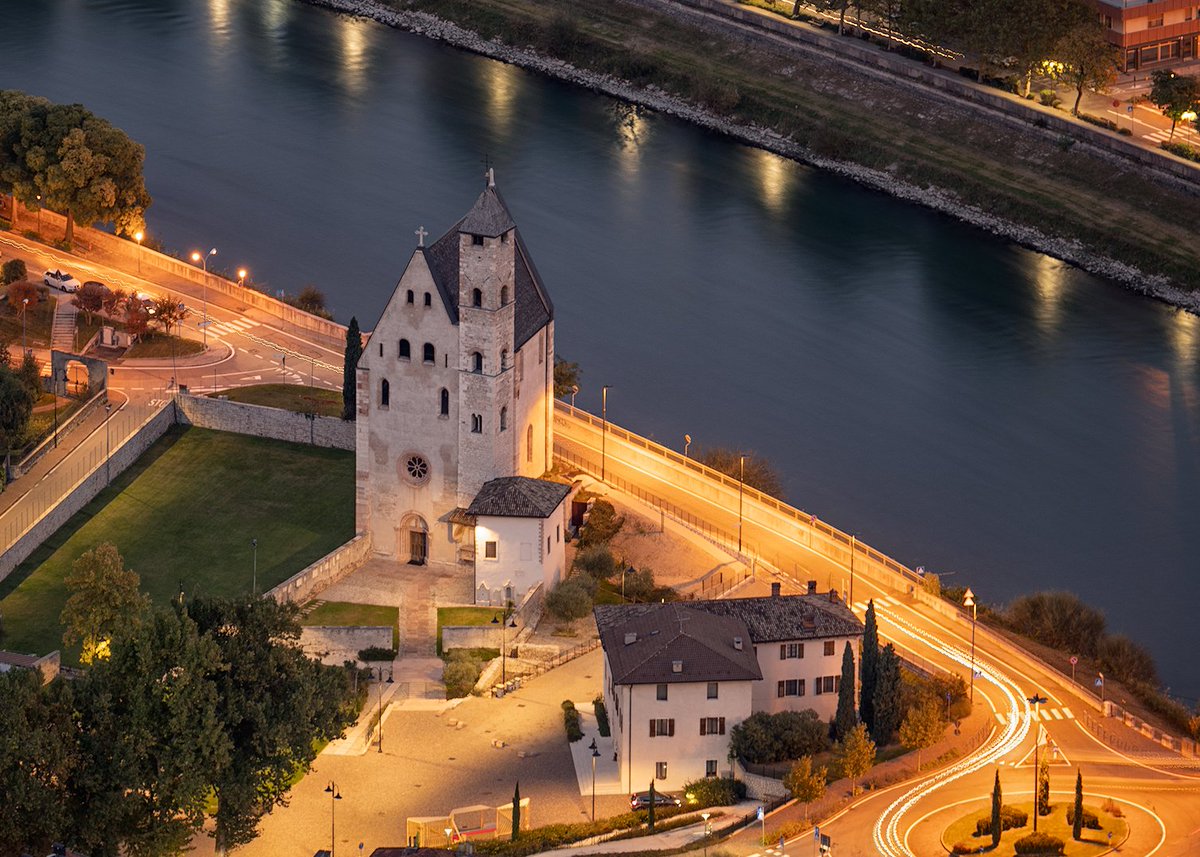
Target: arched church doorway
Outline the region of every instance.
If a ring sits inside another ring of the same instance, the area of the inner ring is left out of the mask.
[[[402,520],[398,535],[398,550],[401,560],[413,565],[422,565],[426,564],[428,553],[428,527],[423,518],[415,514],[408,514]]]

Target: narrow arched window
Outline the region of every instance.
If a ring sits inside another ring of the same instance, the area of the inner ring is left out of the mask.
[[[504,370],[508,368],[509,363],[508,356],[509,358],[509,353],[507,349],[502,349],[501,354],[501,369]]]
[[[406,291],[406,303],[412,305],[410,304],[414,304],[414,293],[412,289]]]
[[[423,347],[423,361],[426,363],[431,364],[435,362],[435,348],[433,344],[429,343],[425,343]]]
[[[432,303],[431,294],[430,292],[424,292],[424,306],[431,307]]]
[[[534,430],[532,423],[527,429],[526,446],[527,444],[527,462],[533,462]]]
[[[472,307],[482,307],[482,293],[480,289],[477,288],[472,290]]]
[[[508,294],[509,296],[508,287],[502,285],[500,293],[500,302],[501,306],[506,305],[509,301]]]
[[[499,431],[502,432],[506,431],[507,427],[507,407],[502,407],[499,416]]]
[[[398,353],[399,358],[403,360],[409,360],[411,357],[411,349],[409,341],[406,339],[399,340]]]
[[[448,416],[450,408],[450,399],[448,390],[444,388],[440,390],[440,416]]]
[[[483,355],[479,352],[473,352],[472,357],[472,372],[477,373],[483,373]]]
[[[482,433],[482,416],[479,414],[471,414],[471,429],[472,433]]]
[[[389,408],[390,392],[390,385],[388,379],[383,379],[381,383],[380,394],[380,406],[383,408]]]

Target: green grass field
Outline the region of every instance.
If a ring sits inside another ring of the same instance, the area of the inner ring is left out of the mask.
[[[316,413],[323,416],[340,417],[342,413],[342,391],[292,384],[260,384],[228,389],[211,395],[225,397],[232,401],[278,408],[303,413]]]
[[[257,538],[257,584],[260,592],[279,583],[354,536],[354,458],[352,453],[192,428],[173,428],[107,489],[68,522],[0,584],[0,612],[4,618],[0,648],[38,654],[62,647],[59,614],[67,596],[62,580],[80,554],[106,540],[114,543],[155,603],[164,604],[182,588],[189,594],[235,596],[250,592],[254,556],[250,540]],[[64,662],[75,662],[78,651],[64,651]]]
[[[180,357],[197,354],[204,351],[204,345],[198,340],[181,338],[173,334],[169,335],[159,332],[151,331],[144,335],[128,349],[124,356],[128,358],[170,358],[174,352],[175,357]]]
[[[306,615],[301,622],[305,625],[334,626],[396,626],[398,620],[399,608],[392,606],[372,605],[343,602],[327,602],[321,604]]]
[[[1128,827],[1123,818],[1114,818],[1093,805],[1085,805],[1085,809],[1097,814],[1102,824],[1102,830],[1084,829],[1081,842],[1072,840],[1072,827],[1066,821],[1066,812],[1072,801],[1068,798],[1057,801],[1051,805],[1052,812],[1038,820],[1038,830],[1064,840],[1066,857],[1088,857],[1108,852],[1111,846],[1121,844],[1128,835]],[[1013,843],[1032,831],[1032,814],[1026,826],[1004,831],[999,848],[992,850],[990,836],[974,837],[976,819],[990,816],[990,804],[955,821],[943,832],[943,842],[948,851],[956,843],[962,842],[974,845],[986,845],[992,857],[1014,857]],[[1031,815],[1034,806],[1030,803],[1014,804],[1018,808]],[[1111,844],[1108,836],[1111,832]]]

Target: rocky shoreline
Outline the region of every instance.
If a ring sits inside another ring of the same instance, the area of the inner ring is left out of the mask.
[[[1178,288],[1162,275],[1149,274],[1090,249],[1078,241],[1049,236],[1039,230],[1005,220],[958,199],[953,192],[937,187],[921,187],[900,180],[885,171],[868,168],[854,163],[821,157],[768,128],[738,124],[695,106],[654,87],[638,87],[616,78],[583,70],[565,62],[482,38],[476,33],[424,12],[394,10],[374,0],[301,0],[309,4],[412,32],[497,60],[542,73],[621,100],[673,116],[790,159],[849,178],[865,186],[948,215],[1016,243],[1061,260],[1173,306],[1200,314],[1200,294]]]

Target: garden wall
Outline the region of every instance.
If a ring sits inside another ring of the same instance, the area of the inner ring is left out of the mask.
[[[345,660],[357,660],[357,653],[363,649],[374,647],[391,650],[393,645],[393,629],[389,626],[305,626],[302,630],[300,642],[302,648],[308,655],[320,659],[328,658],[339,663]]]
[[[370,554],[370,534],[362,533],[270,590],[264,595],[280,602],[303,603],[319,592],[339,581],[366,561]],[[391,647],[390,635],[386,646]]]
[[[211,429],[344,450],[355,450],[355,424],[338,418],[306,414],[276,408],[184,394],[175,397],[179,408],[179,423]]]

